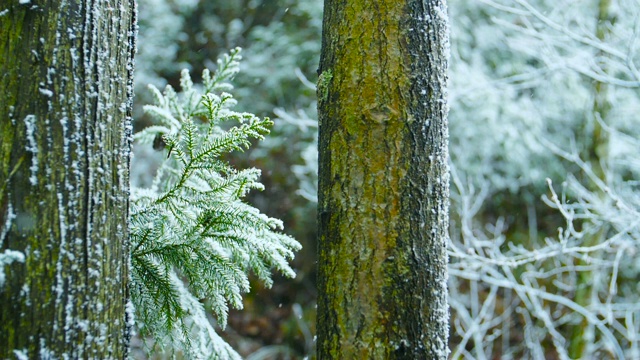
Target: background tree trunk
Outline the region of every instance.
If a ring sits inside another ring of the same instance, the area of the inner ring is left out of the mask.
[[[448,24],[445,0],[367,0],[349,1],[325,0],[323,38],[318,88],[319,108],[319,240],[318,359],[443,359],[447,358],[448,314],[446,279],[448,212],[448,138],[446,97],[448,49]]]
[[[0,7],[0,129],[0,253],[5,262],[0,280],[0,358],[126,358],[131,317],[126,309],[128,298],[128,225],[130,119],[135,22],[133,0],[108,1],[104,0],[64,1],[27,0],[23,1],[3,1]]]

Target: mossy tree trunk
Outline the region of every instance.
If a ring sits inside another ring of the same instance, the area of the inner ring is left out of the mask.
[[[0,154],[0,271],[0,359],[30,358],[113,359],[126,357],[131,319],[126,311],[128,298],[128,178],[133,57],[135,21],[133,0],[46,1],[42,0],[20,1],[3,1],[0,10]]]
[[[448,223],[448,138],[446,97],[448,49],[448,25],[445,0],[325,0],[319,87],[319,251],[317,348],[319,359],[445,359],[447,355],[448,313],[446,280]]]
[[[583,157],[588,164],[596,177],[604,183],[607,182],[606,170],[603,166],[607,159],[609,142],[607,132],[603,124],[607,124],[609,113],[611,109],[611,104],[608,98],[608,83],[596,80],[591,79],[593,86],[593,102],[591,110],[585,123],[586,132],[585,137],[587,145],[583,153]],[[593,355],[587,348],[588,344],[594,342],[593,335],[593,324],[589,323],[586,318],[582,318],[577,324],[573,324],[570,329],[569,356],[573,359],[585,358]],[[576,284],[575,303],[586,308],[591,306],[592,297],[597,297],[599,289],[594,286],[594,272],[588,271],[579,271]],[[599,0],[595,28],[595,34],[597,39],[605,44],[614,21],[611,11],[611,0]],[[594,246],[606,240],[609,228],[604,223],[599,230],[583,237],[583,246]],[[584,180],[590,190],[602,198],[607,197],[586,174]],[[589,262],[577,259],[576,267],[588,266]],[[601,52],[596,57],[606,57],[605,53]],[[609,69],[603,68],[605,73]]]

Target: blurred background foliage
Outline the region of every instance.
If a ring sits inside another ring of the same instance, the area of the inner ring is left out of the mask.
[[[450,152],[452,167],[451,248],[452,351],[455,358],[515,358],[616,357],[616,346],[627,356],[639,355],[640,307],[630,305],[639,294],[640,263],[633,255],[639,248],[639,225],[633,217],[640,207],[638,192],[640,88],[638,37],[640,30],[640,3],[636,0],[449,0],[451,24],[450,109]],[[301,358],[312,355],[315,317],[315,206],[317,139],[315,84],[321,42],[322,0],[240,0],[228,2],[188,0],[139,0],[140,29],[136,62],[136,105],[150,103],[147,84],[176,86],[183,67],[195,75],[215,66],[216,56],[238,45],[244,49],[241,71],[234,83],[238,109],[276,120],[270,137],[251,149],[230,159],[237,168],[260,167],[266,191],[251,194],[250,201],[268,215],[284,220],[286,231],[304,246],[292,264],[299,274],[295,280],[277,280],[272,290],[263,289],[255,282],[245,301],[245,310],[232,312],[224,336],[242,355],[250,359]],[[153,175],[155,151],[136,147],[131,181],[143,183]],[[576,246],[576,252],[545,256],[559,244]],[[149,124],[137,107],[135,127],[139,129]],[[549,299],[546,294],[557,294],[571,300],[569,306]],[[602,334],[600,321],[612,329],[614,340]],[[595,317],[575,316],[576,304]],[[471,278],[470,273],[490,274],[485,278]],[[607,248],[589,248],[605,241]],[[502,276],[510,285],[494,281]],[[610,311],[599,312],[603,303]],[[560,199],[554,203],[554,188]],[[539,297],[533,288],[545,291]]]

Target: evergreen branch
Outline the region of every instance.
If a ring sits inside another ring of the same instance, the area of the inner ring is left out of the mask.
[[[160,123],[136,134],[135,140],[142,142],[154,142],[160,133],[169,155],[159,168],[150,189],[133,189],[131,205],[132,279],[132,296],[142,322],[140,326],[143,333],[152,333],[158,342],[181,347],[191,354],[199,354],[200,349],[193,346],[190,339],[207,339],[205,349],[221,349],[228,359],[236,356],[216,334],[208,323],[198,299],[206,298],[219,324],[224,328],[229,306],[242,309],[242,294],[249,291],[248,273],[253,271],[268,287],[272,284],[271,273],[274,269],[290,277],[296,276],[287,261],[301,247],[292,237],[276,232],[282,229],[282,221],[268,217],[241,200],[252,189],[263,189],[258,180],[261,171],[254,169],[236,170],[219,158],[223,154],[246,149],[251,145],[250,139],[263,139],[273,124],[268,118],[261,119],[252,114],[232,111],[237,102],[227,93],[213,94],[217,91],[233,89],[228,82],[239,71],[239,48],[218,60],[218,69],[213,75],[208,71],[203,71],[204,96],[198,93],[187,70],[182,72],[179,95],[170,85],[162,93],[150,86],[156,104],[146,106],[145,111]],[[233,121],[240,124],[226,131],[217,125],[224,121]]]
[[[141,292],[149,295],[147,299],[153,303],[153,307],[158,310],[167,328],[173,328],[174,322],[184,316],[184,311],[178,301],[179,295],[171,283],[167,269],[153,262],[148,257],[133,255],[132,260],[133,278],[134,288],[137,286],[143,288]],[[149,319],[152,315],[147,315],[147,319]]]

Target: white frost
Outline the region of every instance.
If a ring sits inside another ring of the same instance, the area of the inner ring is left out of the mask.
[[[31,175],[29,178],[31,185],[37,185],[38,158],[37,159],[38,149],[37,144],[34,136],[36,128],[36,119],[35,115],[27,115],[24,120],[26,127],[28,144],[27,145],[26,150],[32,153],[32,162],[30,167]]]
[[[28,354],[26,349],[20,350],[15,349],[13,352],[16,357],[17,360],[28,360],[29,358],[27,354]],[[25,0],[20,0],[21,2]]]
[[[0,254],[0,289],[4,286],[5,279],[5,275],[4,270],[5,265],[9,265],[14,262],[18,262],[23,263],[25,259],[24,255],[22,252],[6,249],[4,253]]]
[[[42,88],[39,88],[39,92],[44,95],[48,97],[52,97],[53,96],[53,92],[50,90]]]

